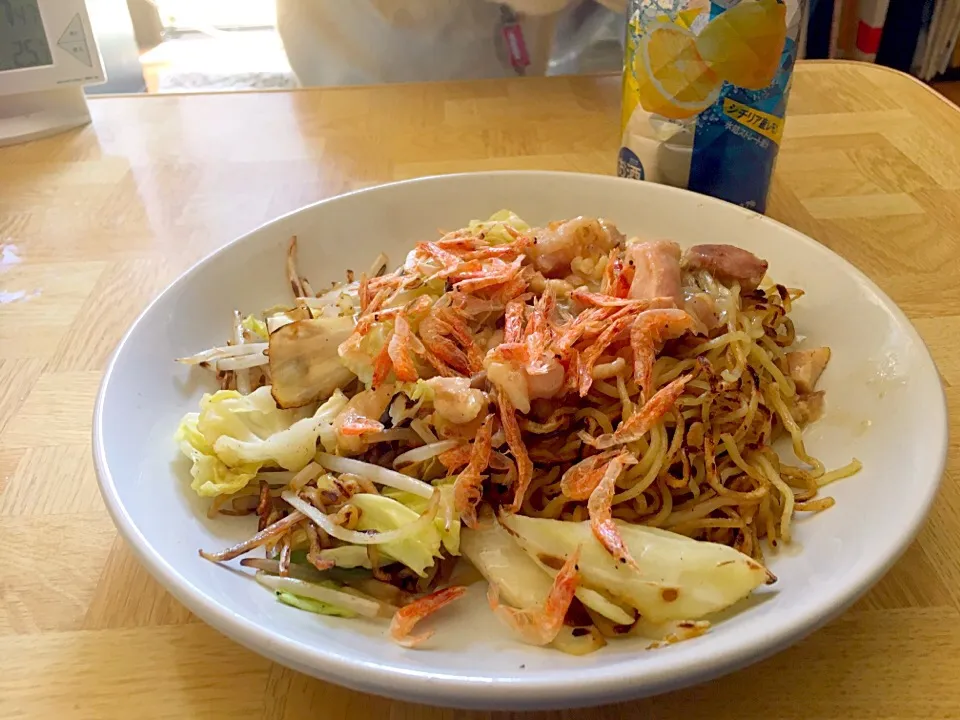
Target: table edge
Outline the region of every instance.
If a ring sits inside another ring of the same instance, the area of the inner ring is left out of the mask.
[[[306,87],[249,89],[194,92],[184,91],[160,93],[120,93],[105,95],[88,96],[86,100],[99,102],[119,99],[140,98],[165,98],[199,96],[203,97],[262,94],[266,95],[295,94],[314,92],[373,90],[385,88],[399,88],[415,86],[453,84],[462,85],[479,85],[506,81],[520,83],[548,79],[611,79],[619,77],[619,73],[606,72],[577,75],[537,76],[432,81],[336,86],[312,86]],[[854,66],[859,70],[871,73],[886,73],[899,76],[937,98],[953,111],[960,114],[960,109],[929,85],[909,74],[900,70],[869,62],[843,59],[804,59],[798,61],[797,67],[834,65],[839,66]]]
[[[797,62],[801,65],[844,65],[855,66],[859,70],[867,70],[881,74],[890,74],[906,80],[931,95],[944,104],[953,112],[960,113],[960,108],[926,82],[904,71],[891,67],[870,62],[844,59],[806,59]]]

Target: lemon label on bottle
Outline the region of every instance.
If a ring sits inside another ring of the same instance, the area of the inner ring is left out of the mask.
[[[621,151],[618,155],[618,174],[685,187],[763,212],[775,159],[783,133],[786,101],[807,0],[629,0],[623,90]]]
[[[779,145],[783,130],[783,118],[757,110],[728,97],[723,99],[723,106],[724,114],[728,117]]]

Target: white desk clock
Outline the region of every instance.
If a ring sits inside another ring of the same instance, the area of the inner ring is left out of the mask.
[[[36,139],[88,123],[90,118],[82,85],[101,82],[106,79],[91,27],[84,0],[0,0],[0,146]]]

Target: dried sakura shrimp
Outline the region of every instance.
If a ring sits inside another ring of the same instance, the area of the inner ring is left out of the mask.
[[[626,465],[635,461],[627,450],[609,460],[603,469],[603,474],[598,483],[591,493],[588,500],[588,510],[593,534],[609,553],[621,563],[636,567],[636,563],[622,539],[619,531],[612,519],[612,502],[616,486],[616,481]]]
[[[417,623],[463,596],[467,589],[462,586],[451,586],[417,599],[396,611],[391,622],[390,631],[392,639],[403,646],[411,648],[418,646],[434,635],[432,630],[416,635],[410,635]]]
[[[530,608],[518,609],[505,606],[499,602],[499,591],[495,583],[491,583],[488,589],[488,603],[496,615],[515,631],[527,642],[534,645],[547,645],[557,637],[575,595],[580,580],[578,565],[581,550],[577,548],[566,560],[554,580],[550,590],[542,606]]]

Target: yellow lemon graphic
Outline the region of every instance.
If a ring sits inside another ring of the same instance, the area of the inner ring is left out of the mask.
[[[735,85],[754,90],[765,88],[773,81],[777,71],[786,39],[786,6],[774,0],[744,0],[735,6],[712,19],[702,30],[697,39],[697,48],[700,55],[721,78]]]
[[[646,111],[674,119],[682,119],[694,116],[709,107],[718,97],[722,79],[707,65],[698,52],[695,35],[687,29],[668,22],[651,25],[639,41],[633,66],[639,103]]]
[[[633,73],[628,70],[624,74],[622,92],[622,101],[621,108],[622,112],[621,123],[621,127],[625,127],[637,106],[639,101],[639,94],[638,85]]]

